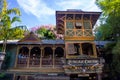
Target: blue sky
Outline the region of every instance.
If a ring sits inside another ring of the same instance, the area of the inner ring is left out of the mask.
[[[20,9],[21,13],[21,17],[20,17],[22,21],[21,23],[17,23],[13,24],[16,26],[21,25],[26,25],[29,29],[36,26],[42,25],[46,25],[50,24],[54,25],[56,24],[55,11],[61,11],[69,9],[80,9],[84,11],[100,11],[100,10],[95,4],[95,0],[7,0],[8,2],[8,7],[12,8],[16,7]]]

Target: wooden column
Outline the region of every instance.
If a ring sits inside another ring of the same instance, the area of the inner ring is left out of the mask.
[[[64,52],[64,57],[66,57],[65,48],[63,48]]]
[[[65,54],[67,59],[68,57],[68,52],[67,47],[68,49],[68,43],[65,42]]]
[[[82,49],[82,43],[79,44],[80,47],[79,51],[81,56],[83,54]]]
[[[97,56],[96,46],[94,42],[93,45],[93,53],[94,57],[98,57]]]
[[[28,52],[29,56],[28,54],[27,65],[27,69],[29,66],[30,58],[31,46],[29,48],[29,54]]]
[[[66,15],[65,13],[64,25],[65,26],[64,29],[65,33],[64,31],[65,35],[63,36],[66,36]]]
[[[92,31],[92,21],[91,23],[92,19],[92,15],[90,15],[90,26]]]
[[[98,80],[102,80],[101,73],[98,73],[97,76]]]
[[[40,67],[42,67],[42,60],[43,54],[42,56],[43,52],[42,54],[43,50],[43,48],[41,48],[41,52],[40,63]]]
[[[82,27],[82,36],[84,36],[84,19],[83,18],[84,14],[83,13],[81,17]]]
[[[17,50],[16,54],[17,53],[16,55],[15,66],[14,65],[15,69],[17,67],[18,57],[19,50],[19,46],[17,46]]]
[[[55,47],[52,48],[53,52],[53,69],[55,66]]]
[[[26,74],[25,76],[25,80],[28,80],[28,76]]]
[[[15,72],[13,75],[13,80],[15,80]]]

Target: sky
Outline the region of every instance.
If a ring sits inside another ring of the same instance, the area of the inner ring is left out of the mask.
[[[31,28],[36,26],[45,25],[50,25],[48,24],[54,25],[56,24],[56,20],[55,13],[57,11],[66,11],[68,9],[81,9],[83,11],[97,11],[97,12],[101,10],[96,6],[95,1],[96,0],[7,0],[8,2],[8,7],[11,8],[15,8],[15,7],[20,9],[21,13],[20,19],[21,17],[22,22],[18,23],[15,23],[14,26],[25,25],[30,29]]]

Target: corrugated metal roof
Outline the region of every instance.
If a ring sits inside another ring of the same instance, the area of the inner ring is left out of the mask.
[[[39,42],[17,42],[20,40],[7,40],[7,44],[65,44],[65,41],[61,39],[51,40],[50,40],[44,39],[46,40],[42,40]],[[112,41],[93,41],[97,44],[95,45],[103,45],[103,46],[107,44],[108,43],[114,42]],[[4,43],[2,42],[4,41],[0,41],[0,44]]]
[[[42,40],[39,42],[19,42],[16,44],[64,44],[64,40],[58,39],[60,40]]]

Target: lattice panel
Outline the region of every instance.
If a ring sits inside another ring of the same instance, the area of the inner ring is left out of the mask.
[[[84,21],[84,28],[87,29],[91,29],[90,22],[88,21]]]
[[[69,29],[73,29],[74,27],[73,22],[66,22],[66,28]]]
[[[84,32],[84,36],[93,36],[92,31],[93,30],[85,30]]]
[[[83,36],[83,31],[81,30],[77,30],[76,32],[76,36]]]
[[[66,33],[67,36],[74,36],[74,34],[75,34],[73,30],[67,30]]]

